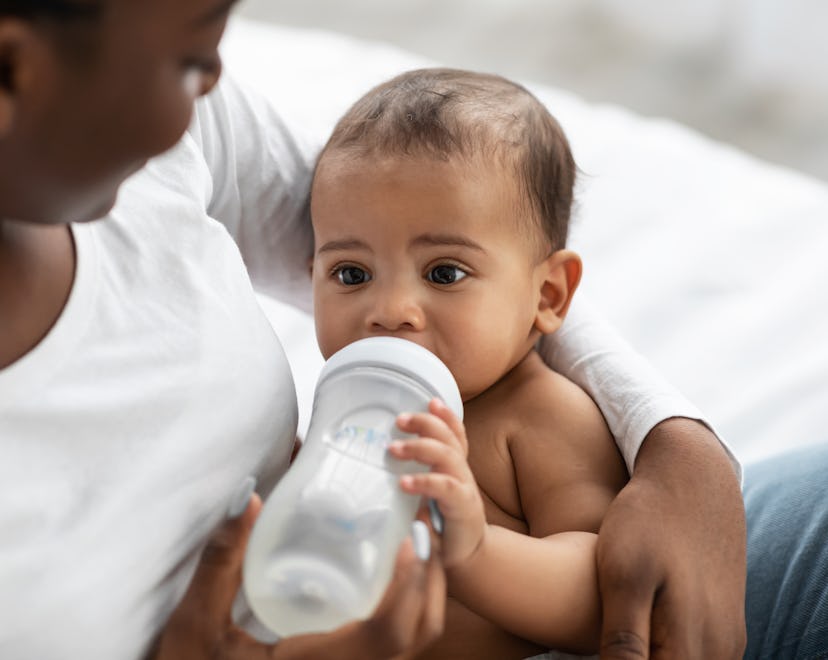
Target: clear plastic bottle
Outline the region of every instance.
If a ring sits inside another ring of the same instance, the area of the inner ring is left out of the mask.
[[[420,499],[399,490],[398,475],[426,470],[422,465],[390,458],[385,449],[392,439],[406,437],[394,424],[398,413],[424,411],[432,398],[439,397],[462,419],[462,401],[455,382],[446,366],[431,352],[410,341],[388,337],[362,339],[340,350],[325,363],[318,380],[307,438],[293,465],[269,495],[252,532],[245,559],[243,577],[245,596],[260,622],[282,637],[308,632],[328,631],[354,619],[366,618],[374,611],[390,579],[398,546],[409,532]]]

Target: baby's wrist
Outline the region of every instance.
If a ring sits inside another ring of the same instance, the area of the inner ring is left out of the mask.
[[[474,574],[483,557],[485,556],[485,549],[487,546],[487,539],[489,535],[489,523],[484,523],[482,531],[477,542],[470,550],[461,557],[453,561],[449,560],[444,562],[448,577],[456,575],[460,578],[468,574]]]

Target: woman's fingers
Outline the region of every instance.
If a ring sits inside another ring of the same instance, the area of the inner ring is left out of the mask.
[[[403,543],[398,554],[391,583],[381,603],[370,619],[347,624],[330,633],[299,635],[287,638],[275,645],[262,644],[232,623],[231,608],[241,581],[241,571],[248,537],[261,508],[261,500],[254,494],[240,516],[225,521],[208,542],[187,592],[172,615],[149,658],[156,660],[211,660],[219,657],[228,660],[285,660],[310,657],[332,657],[368,659],[385,659],[422,650],[442,633],[445,615],[446,582],[438,540],[421,520],[416,521],[412,536]]]
[[[230,628],[209,658],[228,660],[293,660],[334,657],[344,660],[387,660],[391,658],[410,658],[432,642],[442,633],[445,615],[446,583],[438,546],[430,547],[439,541],[430,537],[428,527],[421,521],[416,521],[411,537],[403,542],[397,556],[391,581],[382,600],[369,619],[352,621],[331,632],[302,634],[284,638],[274,646],[262,645],[239,628]],[[182,659],[196,656],[182,655]]]
[[[251,530],[261,508],[261,499],[255,494],[250,497],[246,506],[238,517],[227,519],[208,541],[187,591],[171,616],[158,641],[155,654],[150,656],[157,660],[177,660],[183,658],[201,659],[215,657],[214,650],[225,645],[227,634],[235,629],[231,619],[231,608],[241,582],[241,571],[247,542]]]
[[[429,548],[429,558],[424,561],[415,550],[422,549],[423,538],[429,539],[428,545],[438,543],[421,521],[415,521],[413,534],[415,538],[404,541],[399,550],[391,583],[374,614],[365,624],[370,630],[370,639],[390,657],[403,652],[412,652],[423,648],[433,641],[442,633],[445,615],[446,584],[445,575],[437,548]]]
[[[241,583],[241,572],[248,539],[251,531],[262,506],[260,497],[252,492],[241,515],[236,518],[225,521],[213,535],[207,543],[185,599],[191,599],[202,606],[216,625],[226,624],[229,619],[229,613]]]
[[[421,612],[417,646],[419,651],[438,638],[444,630],[446,610],[447,588],[445,569],[440,558],[439,538],[422,522],[417,521],[430,537],[431,553],[426,566],[426,581],[423,607]]]

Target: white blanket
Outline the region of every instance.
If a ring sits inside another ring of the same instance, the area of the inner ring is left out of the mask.
[[[639,117],[621,108],[589,104],[564,91],[527,83],[559,119],[570,139],[582,176],[571,246],[582,254],[586,265],[582,291],[639,351],[701,408],[744,463],[792,447],[828,441],[828,211],[828,186],[796,173],[769,165],[671,122]],[[372,85],[400,71],[434,63],[393,47],[324,32],[285,28],[236,18],[230,25],[222,50],[228,68],[277,102],[288,122],[311,140],[322,142],[344,109]],[[298,312],[268,306],[290,357],[301,401],[300,428],[307,423],[309,403],[320,363],[309,319]]]

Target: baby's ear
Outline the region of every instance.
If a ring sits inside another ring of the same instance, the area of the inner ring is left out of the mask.
[[[582,263],[578,254],[570,250],[557,250],[536,266],[535,274],[539,294],[537,311],[534,327],[544,334],[550,334],[556,331],[562,324],[581,278],[582,270]]]

